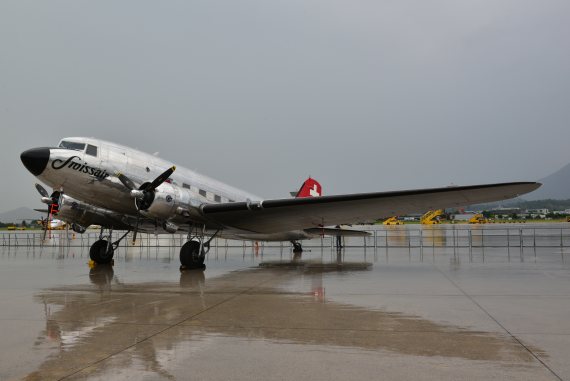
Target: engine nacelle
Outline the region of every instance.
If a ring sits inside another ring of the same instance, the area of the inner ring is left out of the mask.
[[[99,224],[105,221],[106,210],[96,207],[87,203],[82,202],[67,195],[63,194],[59,199],[57,217],[58,218],[72,224],[72,229],[76,232],[81,233],[85,231],[87,227],[93,224]]]
[[[168,183],[162,183],[155,191],[153,200],[149,207],[145,210],[141,210],[141,214],[150,218],[157,218],[167,220],[176,214],[176,209],[181,206],[179,190],[174,186]]]

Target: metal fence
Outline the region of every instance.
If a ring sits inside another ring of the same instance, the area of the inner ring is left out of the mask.
[[[353,228],[370,232],[370,237],[343,237],[343,246],[358,248],[439,248],[444,247],[461,248],[493,247],[497,248],[506,247],[562,248],[570,246],[570,224],[562,223],[545,226],[499,225],[448,225],[428,226],[416,225],[394,226],[362,226]],[[21,246],[26,247],[47,246],[88,247],[99,238],[99,231],[89,231],[83,234],[78,234],[71,231],[49,231],[44,241],[42,231],[0,232],[0,246]],[[186,240],[186,234],[168,234],[160,235],[139,233],[136,242],[131,243],[131,236],[125,237],[124,244],[137,247],[180,247]],[[212,241],[212,247],[250,247],[257,244],[250,241],[241,241],[216,238]],[[336,237],[326,236],[302,242],[305,247],[335,247]],[[260,244],[266,247],[290,247],[290,242],[265,242]],[[118,239],[124,232],[116,231],[112,233],[114,240]]]

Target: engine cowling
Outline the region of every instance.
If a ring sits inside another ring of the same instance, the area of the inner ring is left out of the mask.
[[[83,233],[87,227],[93,224],[100,224],[106,213],[106,210],[99,208],[87,203],[82,202],[62,193],[58,199],[57,210],[58,210],[57,214],[52,214],[68,223],[71,223],[72,230],[78,233]]]
[[[176,213],[176,209],[180,206],[180,197],[179,190],[174,186],[168,183],[162,183],[154,192],[154,196],[152,201],[146,209],[141,210],[141,214],[145,215],[146,217],[157,218],[166,220],[172,217]]]

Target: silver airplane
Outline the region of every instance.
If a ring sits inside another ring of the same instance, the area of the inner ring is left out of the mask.
[[[324,235],[359,236],[367,233],[338,227],[342,224],[352,224],[375,220],[385,217],[508,199],[536,190],[541,184],[534,182],[520,182],[384,192],[320,196],[316,182],[305,183],[299,192],[318,197],[303,197],[280,199],[265,199],[215,180],[152,155],[122,145],[93,138],[73,137],[62,139],[57,147],[29,149],[21,154],[22,163],[37,178],[54,189],[50,195],[41,185],[35,184],[44,201],[56,212],[58,218],[67,222],[75,232],[82,233],[91,225],[101,225],[100,239],[90,247],[90,258],[97,263],[108,263],[112,260],[114,251],[129,232],[133,231],[133,241],[138,231],[164,233],[187,232],[187,242],[180,248],[180,261],[183,268],[205,268],[204,260],[214,237],[261,241],[291,241],[295,252],[303,251],[299,241]],[[112,243],[112,230],[125,230],[126,234]]]

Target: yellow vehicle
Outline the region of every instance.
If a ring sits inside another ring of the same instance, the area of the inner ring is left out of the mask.
[[[569,222],[570,222],[570,216],[568,217],[567,217],[566,221]]]
[[[6,228],[9,230],[26,230],[26,228],[25,227],[9,226]]]
[[[440,216],[444,215],[444,210],[440,209],[432,211],[429,211],[423,215],[420,219],[421,224],[426,225],[440,224]]]
[[[383,221],[383,225],[393,226],[394,225],[402,225],[404,224],[403,221],[398,220],[396,215]]]
[[[476,214],[472,217],[470,219],[468,223],[471,224],[484,224],[489,222],[483,215],[479,213],[480,214]]]

